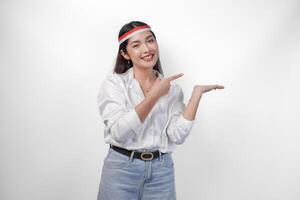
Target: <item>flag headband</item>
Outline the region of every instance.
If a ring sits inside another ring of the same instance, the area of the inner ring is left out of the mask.
[[[118,40],[119,40],[119,45],[122,45],[120,44],[124,42],[124,41],[137,34],[145,31],[151,30],[151,27],[147,25],[142,26],[136,27],[127,32],[120,36]]]

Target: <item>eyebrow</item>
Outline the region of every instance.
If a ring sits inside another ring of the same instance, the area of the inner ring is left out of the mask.
[[[130,44],[138,42],[141,42],[138,40],[133,40],[135,41],[131,41]],[[147,39],[151,37],[153,37],[152,33],[151,35],[149,35],[145,38]]]

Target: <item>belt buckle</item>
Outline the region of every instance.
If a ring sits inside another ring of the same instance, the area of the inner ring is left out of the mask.
[[[149,152],[150,153],[144,152],[142,153],[141,154],[141,159],[147,161],[148,160],[152,160],[154,156],[153,153]],[[146,154],[147,157],[144,157]],[[149,155],[151,156],[149,157],[148,158]]]

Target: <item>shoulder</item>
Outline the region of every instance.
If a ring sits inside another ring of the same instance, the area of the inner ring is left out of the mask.
[[[109,87],[114,86],[119,88],[124,82],[124,75],[115,73],[110,73],[106,75],[103,81],[102,80],[101,88],[105,87]]]
[[[116,101],[120,101],[123,99],[124,95],[124,88],[122,84],[122,79],[118,74],[114,73],[110,73],[106,75],[99,88],[97,97],[98,103],[99,105],[107,101],[112,101],[110,100]]]
[[[127,89],[126,83],[127,84],[129,83],[127,82],[128,76],[126,72],[121,74],[118,74],[114,72],[109,72],[111,73],[106,74],[100,85],[98,92],[98,98],[101,98],[109,96],[112,97],[116,97],[120,98],[122,96],[123,98],[124,93]]]

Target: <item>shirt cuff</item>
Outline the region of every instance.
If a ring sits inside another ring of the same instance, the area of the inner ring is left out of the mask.
[[[190,132],[195,122],[195,120],[189,120],[184,118],[183,115],[180,115],[179,122],[178,122],[180,127],[182,127],[186,132]]]
[[[142,124],[140,119],[135,109],[135,108],[131,109],[130,109],[126,116],[125,120],[127,123],[132,129],[136,134],[140,133],[142,129]]]

